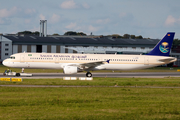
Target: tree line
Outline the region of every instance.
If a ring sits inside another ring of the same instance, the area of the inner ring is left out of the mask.
[[[113,34],[112,35],[108,35],[106,36],[102,35],[98,36],[101,38],[106,37],[118,38],[129,39],[142,39],[144,38],[140,35],[138,36],[127,34],[125,34],[122,36],[118,34]],[[82,32],[81,32],[68,31],[64,33],[64,35],[69,36],[86,36],[88,35]],[[24,31],[16,33],[19,35],[23,35],[21,34],[26,35],[32,35],[39,36],[40,32],[36,31],[35,32],[27,31]],[[175,45],[180,45],[180,39],[174,39],[173,44],[173,45],[177,46]],[[59,34],[55,33],[53,34],[51,35],[54,35],[59,36]],[[145,39],[149,39],[151,38],[147,38]],[[91,34],[93,37],[92,33]]]
[[[107,35],[107,36],[108,37],[119,38],[130,39],[128,38],[135,39],[142,39],[144,38],[140,35],[138,36],[127,34],[123,34],[125,35],[121,36],[118,34],[114,34],[112,35]],[[73,35],[82,36],[86,36],[88,35],[82,32],[66,31],[68,32],[64,33],[64,35]],[[101,39],[102,37],[107,37],[105,36],[104,35],[100,35]],[[92,33],[91,34],[92,36]]]
[[[128,38],[135,39],[142,39],[144,38],[140,35],[138,36],[127,34],[125,34],[122,36],[118,34],[114,34],[112,35],[108,35],[106,36],[108,37],[119,38],[130,39]],[[68,31],[64,33],[64,35],[69,36],[86,36],[88,35],[82,32],[81,32]],[[27,31],[24,31],[16,33],[19,35],[35,35],[39,36],[40,32],[36,31],[35,32]],[[57,35],[57,36],[60,34],[55,33],[51,35]],[[103,35],[102,35],[99,36],[102,37],[107,37]],[[92,36],[92,33],[91,34]]]
[[[19,35],[34,35],[39,36],[40,32],[36,31],[35,32],[27,31],[24,31],[16,33]]]

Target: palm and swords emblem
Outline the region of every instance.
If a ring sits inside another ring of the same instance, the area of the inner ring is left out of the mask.
[[[169,48],[168,45],[170,45],[166,42],[163,42],[159,47],[159,48],[162,53],[166,53],[169,52]]]

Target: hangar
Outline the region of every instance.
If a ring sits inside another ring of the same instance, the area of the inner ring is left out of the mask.
[[[48,36],[44,37],[36,36],[28,36],[22,35],[24,36],[12,35],[1,35],[0,47],[1,47],[0,51],[1,55],[0,56],[1,62],[12,54],[24,52],[32,52],[59,53],[81,53],[102,54],[116,54],[114,53],[121,54],[143,54],[147,53],[152,50],[155,45],[159,42],[159,39],[126,39],[109,37],[89,36]]]

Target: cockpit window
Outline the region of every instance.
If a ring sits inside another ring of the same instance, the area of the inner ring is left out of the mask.
[[[15,57],[14,56],[10,56],[10,59],[15,59]]]

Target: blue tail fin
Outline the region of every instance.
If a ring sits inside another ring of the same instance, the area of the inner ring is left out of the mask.
[[[159,41],[155,47],[154,47],[152,51],[150,51],[147,55],[163,56],[169,56],[169,55],[173,41],[175,33],[173,32],[168,32],[161,41]]]

